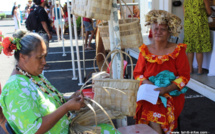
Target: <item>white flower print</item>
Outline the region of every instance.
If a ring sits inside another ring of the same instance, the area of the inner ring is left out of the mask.
[[[30,95],[30,90],[29,92],[28,88],[24,88],[20,89],[28,96]]]
[[[41,114],[39,113],[34,113],[37,117],[41,117]]]
[[[23,130],[23,125],[21,121],[19,119],[19,125]]]
[[[47,106],[43,104],[42,103],[42,107],[45,109],[47,109]]]
[[[13,104],[13,100],[12,100],[9,105],[9,110],[11,111]]]
[[[33,132],[36,132],[38,130],[38,126],[40,125],[41,126],[41,123],[38,123],[36,120],[34,124],[28,124],[26,128],[27,128],[27,130],[26,129],[24,134],[28,134]],[[38,124],[37,123],[38,123]]]
[[[161,59],[162,57],[163,56],[158,56],[158,59]]]
[[[25,82],[26,80],[23,78],[19,77],[20,80]]]
[[[24,93],[19,94],[20,97],[25,98],[26,98],[25,95],[27,94]]]
[[[15,115],[11,115],[11,119],[14,120],[16,119]]]
[[[41,124],[42,123],[37,123],[39,124],[35,127],[38,129],[40,128]]]
[[[28,102],[30,101],[25,98],[24,99],[17,102],[21,105],[20,108],[21,112],[25,112],[26,111],[31,107],[33,106]]]
[[[13,109],[12,112],[17,112],[18,109]]]
[[[28,87],[28,83],[23,81],[24,82],[20,82],[21,85],[25,87]]]
[[[34,100],[36,100],[37,99],[36,94],[35,92],[32,92],[31,95]]]
[[[184,87],[185,85],[185,83],[183,82],[181,82],[181,87]]]

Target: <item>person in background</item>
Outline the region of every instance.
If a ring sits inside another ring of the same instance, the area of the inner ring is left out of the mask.
[[[28,4],[30,8],[33,4],[32,1],[33,0],[28,0]]]
[[[36,5],[36,10],[40,11],[39,12],[38,14],[39,22],[40,22],[38,28],[36,32],[42,36],[47,46],[46,49],[47,47],[47,53],[49,49],[49,40],[53,39],[52,38],[52,35],[51,30],[52,32],[51,23],[49,19],[48,15],[44,8],[45,8],[46,3],[47,4],[45,0],[34,0],[34,2]],[[46,64],[44,67],[44,69],[49,69],[50,67],[50,65]]]
[[[29,14],[30,14],[30,7],[28,3],[25,8],[25,19],[24,17],[25,21],[27,19]]]
[[[49,16],[52,18],[52,10],[54,7],[54,5],[53,5],[51,0],[48,0],[48,4],[49,8],[50,11]],[[54,19],[52,19],[52,20],[53,20]]]
[[[31,8],[33,4],[32,5],[32,0],[28,0],[28,3],[25,8],[25,19],[27,19],[29,14],[30,14],[30,8]]]
[[[12,10],[12,15],[15,25],[15,31],[21,28],[20,19],[20,12],[18,10],[18,6],[14,4],[14,6]]]
[[[69,28],[68,15],[67,7],[67,3],[66,1],[63,7],[63,11],[65,15],[65,26],[64,24],[65,34],[66,32],[69,33]]]
[[[212,46],[210,40],[210,34],[208,22],[208,16],[211,15],[212,11],[210,7],[209,2],[208,0],[185,0],[184,3],[184,43],[188,45],[186,50],[189,62],[190,68],[190,73],[193,73],[193,65],[194,53],[196,53],[196,57],[198,65],[198,69],[197,74],[199,75],[203,74],[202,66],[203,60],[203,52],[209,52],[212,50]]]
[[[45,7],[45,11],[46,11],[50,20],[52,20],[52,18],[50,13],[50,9],[49,5],[46,5]]]
[[[18,11],[20,16],[20,24],[24,23],[23,22],[22,11],[20,9],[21,5],[19,3],[18,7]]]
[[[147,88],[146,91],[153,90],[159,91],[159,97],[157,102],[155,105],[147,101],[143,100],[137,101],[136,113],[135,118],[137,124],[147,124],[156,131],[160,134],[167,133],[171,133],[177,126],[177,120],[181,112],[182,112],[185,100],[184,96],[187,89],[185,86],[189,81],[190,77],[190,71],[189,64],[185,50],[186,50],[186,44],[179,43],[179,44],[172,43],[168,41],[171,35],[174,36],[178,36],[182,27],[180,24],[182,19],[166,11],[162,10],[151,10],[146,16],[146,25],[151,26],[153,37],[153,42],[149,45],[143,45],[139,47],[140,53],[134,71],[134,77],[136,80],[140,80],[140,85],[146,86],[148,84],[157,86],[158,88],[153,89]],[[157,85],[157,84],[162,83],[164,85]],[[161,79],[157,79],[159,75]],[[156,83],[154,81],[157,77]]]
[[[55,29],[57,34],[58,40],[61,40],[61,32],[65,33],[64,32],[64,22],[63,17],[64,19],[64,14],[63,10],[60,5],[59,1],[56,1],[56,4],[57,8],[54,7],[52,10],[52,16],[53,14],[52,18],[53,17]],[[57,26],[59,28],[59,32],[57,32]],[[62,16],[61,15],[62,19],[61,21],[60,17],[60,13]],[[61,29],[61,25],[62,27],[62,32]],[[57,11],[57,15],[56,13]]]
[[[93,27],[93,23],[92,19],[84,17],[83,18],[83,22],[86,34],[85,37],[85,49],[88,50],[93,50],[93,48],[91,46],[91,42],[93,38],[95,33]],[[90,32],[91,34],[89,41],[88,40],[88,39]]]
[[[12,56],[14,51],[14,56],[17,62],[13,71],[9,79],[3,89],[0,98],[0,103],[7,121],[15,133],[36,134],[48,133],[51,134],[68,134],[70,122],[73,116],[71,111],[81,110],[79,109],[84,106],[84,102],[83,95],[78,91],[71,96],[68,100],[65,100],[62,94],[41,74],[46,63],[47,47],[43,39],[39,34],[35,33],[27,33],[27,31],[20,30],[13,34],[13,38],[11,37],[5,37],[2,44],[4,48],[3,53],[8,56]],[[15,39],[19,39],[17,40],[14,42]]]

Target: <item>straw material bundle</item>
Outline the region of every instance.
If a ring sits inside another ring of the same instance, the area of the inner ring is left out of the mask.
[[[94,109],[94,112],[88,108],[84,109],[85,110],[80,111],[76,117],[72,119],[72,121],[70,125],[70,134],[84,133],[100,134],[101,132],[100,127],[93,126],[95,125],[103,123],[110,123],[110,119],[121,118],[121,112],[115,111],[105,108],[101,109],[97,107],[97,108]],[[108,116],[106,115],[104,111],[106,111],[108,115]]]
[[[102,79],[94,79],[94,83],[93,87],[94,91],[94,100],[100,104],[104,107],[106,107],[110,109],[122,112],[123,115],[132,116],[136,115],[135,114],[136,106],[136,98],[139,85],[139,81],[137,80],[133,80],[133,63],[131,57],[126,53],[120,50],[115,50],[111,52],[110,52],[106,58],[106,61],[112,53],[113,54],[114,54],[112,61],[117,53],[120,53],[121,57],[121,61],[123,62],[123,58],[122,53],[126,54],[130,59],[131,61],[131,79],[123,79],[123,68],[121,68],[121,78],[119,79],[106,78]],[[112,71],[110,67],[110,76],[112,73]]]
[[[141,30],[140,21],[139,19],[128,19],[122,20],[123,19],[119,20],[119,29],[120,33],[121,47],[122,49],[127,48],[138,48],[139,46],[143,44],[143,39],[141,34]],[[98,26],[100,33],[100,35],[102,39],[105,49],[106,50],[110,50],[110,46],[109,31],[108,22],[105,22],[98,25]]]
[[[111,11],[112,5],[112,0],[72,0],[73,4],[72,5],[72,14],[79,16],[80,16],[88,18],[92,18],[102,20],[109,20],[110,18]]]

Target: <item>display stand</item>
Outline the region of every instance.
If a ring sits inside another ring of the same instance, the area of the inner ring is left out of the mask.
[[[69,16],[68,14],[69,30],[70,44],[71,52],[72,66],[73,75],[72,80],[77,80],[75,69],[75,61],[74,56],[73,41],[72,32],[72,28],[71,21],[72,23],[71,19],[71,15],[70,17],[71,11],[70,12],[71,8],[71,5],[69,4],[69,0],[67,0],[67,9]]]
[[[120,49],[121,51],[121,43],[120,38],[119,25],[118,14],[117,5],[117,1],[115,0],[113,0],[112,8],[111,13],[111,15],[109,23],[109,29],[110,45],[111,51],[113,51],[115,49]],[[120,70],[122,65],[121,64],[121,59],[119,54],[117,54],[117,58],[114,59],[112,64],[113,76],[114,79],[119,79],[120,77],[120,72],[121,72]],[[125,115],[123,119],[117,119],[117,127],[127,126],[127,118]]]

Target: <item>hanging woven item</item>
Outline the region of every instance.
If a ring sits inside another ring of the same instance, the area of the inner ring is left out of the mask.
[[[75,15],[84,17],[88,18],[92,18],[100,20],[108,20],[110,19],[112,4],[112,0],[72,0],[72,11],[71,13]]]
[[[122,61],[121,65],[123,65],[123,57],[122,53],[126,55],[130,58],[131,62],[131,79],[124,79],[123,76],[123,66],[122,66],[120,75],[121,73],[120,79],[113,79],[112,76],[112,70],[110,67],[110,78],[106,78],[100,79],[102,78],[97,79],[94,79],[94,83],[93,87],[94,91],[94,100],[104,107],[106,107],[110,109],[122,112],[123,115],[132,116],[136,115],[135,114],[136,106],[136,98],[139,85],[139,81],[137,80],[133,80],[133,63],[130,56],[126,53],[120,50],[115,50],[111,52],[110,52],[106,58],[106,61],[110,56],[112,54],[117,55],[115,54],[120,53],[121,57],[121,61]],[[112,60],[113,62],[113,60],[115,56],[113,56]]]
[[[125,3],[126,6],[129,10],[132,17],[131,19],[125,19],[124,13],[122,9],[123,19],[120,19],[119,21],[119,25],[120,37],[121,47],[122,49],[127,48],[137,48],[143,44],[143,40],[141,32],[140,20],[136,18],[133,18],[133,14],[130,9]],[[100,33],[100,35],[102,39],[105,49],[106,50],[110,50],[110,45],[109,30],[109,26],[108,22],[105,22],[98,25],[98,26]],[[120,4],[121,6],[121,1]]]

